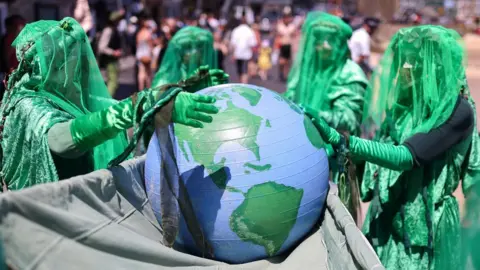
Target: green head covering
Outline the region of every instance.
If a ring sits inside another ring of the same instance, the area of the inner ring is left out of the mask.
[[[364,116],[364,120],[373,120],[377,126],[383,123],[384,127],[390,127],[390,132],[395,140],[402,142],[411,135],[420,132],[426,132],[445,122],[450,116],[455,106],[457,98],[462,93],[469,96],[469,92],[466,84],[464,50],[460,43],[462,39],[457,32],[440,26],[426,25],[402,29],[396,33],[383,57],[377,70],[372,77],[372,86],[367,92]]]
[[[87,37],[80,24],[72,18],[66,18],[61,21],[39,21],[26,25],[12,45],[16,48],[19,65],[9,78],[7,91],[4,96],[0,110],[5,117],[19,117],[18,128],[24,135],[14,138],[14,136],[4,136],[4,140],[14,140],[24,138],[27,142],[4,142],[10,145],[14,145],[18,143],[20,148],[11,150],[15,152],[28,151],[21,148],[21,145],[37,148],[48,147],[42,135],[46,130],[43,126],[51,125],[61,120],[48,120],[44,123],[30,123],[35,115],[28,116],[29,112],[24,112],[14,106],[21,101],[30,99],[32,109],[45,100],[53,106],[47,108],[53,112],[45,111],[45,117],[59,114],[53,111],[62,112],[70,118],[76,118],[92,112],[102,110],[116,103],[109,94]],[[125,133],[93,149],[93,164],[95,169],[106,168],[109,161],[122,152],[127,144]],[[31,162],[25,156],[21,162],[30,162],[30,172],[35,170],[34,165],[40,159],[51,159],[51,157],[45,157],[43,151],[34,151],[30,156]],[[32,136],[39,136],[38,145],[34,145]],[[54,180],[55,176],[44,175]]]
[[[217,59],[213,44],[213,35],[209,31],[196,27],[189,26],[182,29],[176,33],[169,43],[164,57],[161,63],[160,67],[153,80],[152,87],[155,88],[166,84],[177,83],[182,80],[186,79],[193,74],[193,72],[201,66],[207,65],[212,69],[217,68]]]
[[[344,85],[356,82],[367,83],[365,76],[358,66],[349,60],[350,54],[347,41],[351,37],[352,33],[351,27],[338,17],[324,12],[309,12],[302,28],[302,38],[300,43],[299,50],[288,79],[286,96],[293,100],[294,102],[315,107],[325,99],[333,85]]]
[[[47,95],[65,111],[73,115],[79,115],[103,109],[115,103],[108,92],[87,37],[80,24],[72,18],[66,18],[61,21],[40,21],[26,25],[19,35],[12,44],[16,49],[19,66],[8,82],[9,86],[13,91],[27,88],[41,95]]]

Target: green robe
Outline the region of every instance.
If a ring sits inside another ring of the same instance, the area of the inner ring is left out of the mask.
[[[57,181],[91,172],[96,169],[107,168],[107,163],[118,155],[122,153],[127,145],[126,133],[120,133],[117,137],[77,158],[73,159],[68,159],[52,154],[49,147],[47,136],[49,129],[56,124],[74,119],[75,115],[65,112],[49,98],[25,91],[21,93],[17,92],[18,98],[13,99],[5,111],[6,115],[1,143],[3,151],[1,174],[9,190],[19,190],[37,184]]]
[[[17,190],[41,183],[52,182],[100,169],[107,168],[109,162],[126,149],[128,141],[125,132],[95,147],[78,159],[66,159],[52,154],[48,144],[48,130],[56,124],[74,119],[95,112],[103,111],[117,102],[109,94],[89,43],[85,42],[88,38],[83,29],[75,19],[66,17],[61,21],[39,21],[27,24],[12,44],[16,49],[20,64],[9,78],[7,90],[0,105],[1,122],[0,139],[2,154],[0,175],[4,184],[11,190]]]
[[[473,135],[446,152],[445,156],[424,167],[416,167],[409,171],[396,171],[384,168],[371,163],[367,163],[361,187],[362,201],[372,201],[363,227],[364,235],[369,239],[386,269],[461,269],[460,240],[460,226],[459,207],[453,194],[462,178],[463,189],[468,190],[478,179],[480,172],[479,138],[476,129]],[[378,138],[379,142],[394,144],[389,130],[384,130]],[[431,224],[431,235],[429,236],[429,224]]]

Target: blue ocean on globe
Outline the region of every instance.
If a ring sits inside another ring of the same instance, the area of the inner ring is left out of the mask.
[[[323,141],[312,123],[297,106],[273,91],[257,86],[241,84],[227,84],[200,90],[198,94],[214,96],[220,113],[213,115],[213,122],[205,124],[202,129],[188,127],[180,124],[170,125],[174,157],[181,180],[184,183],[196,217],[206,239],[213,249],[214,259],[230,263],[243,263],[279,255],[293,247],[305,238],[317,223],[323,210],[328,188],[329,165]],[[161,225],[161,198],[160,177],[163,173],[161,164],[162,156],[158,139],[154,134],[148,148],[145,169],[145,184],[148,197],[158,220]],[[202,256],[202,251],[198,250],[182,214],[175,244],[193,255]]]

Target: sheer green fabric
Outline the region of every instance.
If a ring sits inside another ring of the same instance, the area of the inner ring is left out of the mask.
[[[467,139],[447,151],[443,158],[434,161],[429,165],[406,170],[394,170],[372,163],[367,163],[361,187],[362,200],[371,202],[364,225],[364,232],[373,245],[386,269],[465,269],[461,267],[460,236],[460,222],[458,205],[453,193],[462,178],[464,179],[464,188],[477,181],[480,168],[477,130],[475,121],[474,133]],[[400,30],[393,38],[378,71],[374,75],[374,83],[368,91],[364,119],[372,119],[381,127],[375,140],[382,143],[396,145],[403,143],[406,139],[419,132],[427,132],[445,122],[452,113],[459,95],[466,96],[475,112],[475,105],[470,95],[466,81],[464,65],[464,53],[459,35],[453,31],[439,26],[420,26]]]
[[[461,38],[456,31],[433,25],[400,29],[392,39],[377,69],[372,76],[372,85],[367,91],[365,98],[364,120],[371,120],[378,126],[388,124],[392,130],[397,130],[400,134],[393,135],[397,141],[402,142],[413,134],[420,132],[425,132],[445,122],[452,112],[460,89],[466,86],[465,73],[463,67],[464,61],[462,49],[459,45]]]
[[[188,26],[177,32],[168,44],[166,52],[159,69],[155,75],[152,84],[152,88],[154,88],[167,84],[177,83],[182,80],[186,79],[193,74],[196,70],[202,66],[208,65],[210,69],[217,69],[217,59],[213,44],[213,36],[209,31],[196,27]]]
[[[3,155],[1,175],[9,189],[19,189],[47,181],[58,181],[63,172],[76,170],[83,173],[97,169],[106,168],[109,161],[122,152],[127,144],[126,132],[121,133],[93,149],[86,159],[69,161],[59,160],[50,153],[46,134],[54,124],[67,121],[108,107],[116,103],[109,95],[86,35],[80,25],[73,18],[66,18],[61,21],[39,21],[27,25],[14,42],[20,64],[10,77],[8,83],[8,90],[4,96],[0,109],[4,121],[3,137],[1,141]],[[63,166],[70,168],[59,168]]]
[[[338,17],[322,12],[310,12],[302,28],[302,37],[298,53],[289,76],[285,96],[298,104],[317,110],[326,121],[333,127],[359,136],[361,118],[363,107],[363,98],[368,82],[361,68],[349,59],[350,53],[347,42],[352,34],[352,29]]]

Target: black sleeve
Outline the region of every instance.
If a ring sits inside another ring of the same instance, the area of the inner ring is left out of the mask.
[[[404,142],[404,146],[408,147],[414,158],[415,165],[420,166],[427,164],[434,160],[451,148],[463,140],[467,138],[472,134],[474,126],[474,113],[472,108],[466,99],[459,97],[454,110],[451,116],[445,123],[427,133],[420,133],[416,134]]]

